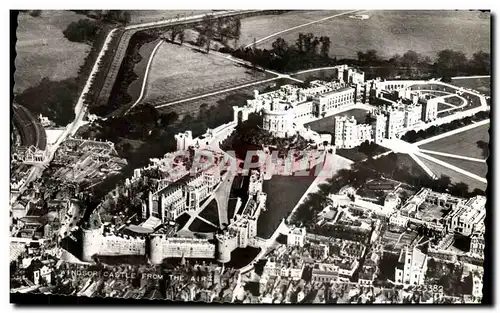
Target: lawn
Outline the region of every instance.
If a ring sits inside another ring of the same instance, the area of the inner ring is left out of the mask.
[[[464,101],[460,98],[456,96],[452,96],[444,99],[444,102],[453,106],[460,106],[464,104]]]
[[[454,171],[450,169],[444,167],[426,159],[420,158],[423,163],[428,166],[431,171],[439,177],[442,175],[445,175],[450,177],[452,183],[456,183],[463,182],[469,186],[469,191],[472,191],[477,188],[482,190],[486,190],[487,184],[483,183],[467,176]]]
[[[145,99],[146,102],[163,103],[177,100],[208,93],[259,80],[266,78],[265,74],[261,72],[254,72],[238,64],[214,54],[206,54],[195,50],[188,47],[169,43],[164,43],[157,51],[153,59],[149,73]]]
[[[189,227],[189,230],[194,232],[211,233],[216,231],[217,229],[211,225],[210,225],[198,218],[196,218],[191,224]]]
[[[299,33],[313,33],[316,37],[329,36],[331,41],[330,55],[340,57],[356,57],[357,51],[376,50],[382,55],[386,57],[392,56],[397,53],[402,54],[410,49],[434,57],[437,51],[448,49],[461,51],[469,56],[480,50],[490,52],[490,18],[484,18],[479,12],[466,11],[403,11],[369,10],[362,14],[367,14],[371,17],[366,20],[351,19],[348,14],[318,23],[296,29],[279,35],[290,44],[295,43]],[[339,11],[315,11],[311,12],[295,11],[272,17],[250,17],[242,20],[242,34],[240,42],[250,44],[254,38],[259,39],[288,28],[336,14]],[[272,37],[258,45],[269,49],[276,37]]]
[[[131,10],[131,24],[145,23],[150,22],[159,21],[167,19],[174,18],[178,15],[181,17],[196,15],[205,13],[212,12],[212,10]]]
[[[15,61],[16,70],[14,74],[15,85],[14,92],[18,93],[30,87],[36,86],[45,76],[53,81],[58,81],[77,76],[78,71],[90,49],[89,45],[82,43],[71,42],[64,37],[63,32],[70,23],[85,18],[84,16],[68,11],[59,10],[55,11],[49,10],[44,10],[39,17],[33,17],[26,13],[20,13],[18,17],[18,26],[16,31],[17,41],[15,46],[17,55]]]
[[[490,125],[486,124],[487,125],[482,125],[472,129],[450,136],[419,146],[420,148],[434,151],[460,155],[475,158],[480,158],[484,159],[483,150],[478,147],[477,141],[482,141],[489,142],[489,134],[488,132]]]
[[[453,79],[451,83],[452,84],[458,86],[475,90],[488,96],[490,96],[491,92],[491,81],[490,77],[484,77],[482,78],[473,78],[457,79]]]
[[[258,227],[257,236],[268,239],[275,230],[283,218],[287,217],[315,179],[315,176],[279,176],[275,175],[269,180],[264,181],[263,187],[263,191],[268,194],[266,205],[267,210],[260,215],[258,222]]]
[[[216,225],[219,225],[218,210],[217,202],[214,198],[203,210],[199,215],[200,216],[213,223]]]
[[[304,125],[306,127],[311,127],[311,129],[317,132],[324,133],[334,133],[335,120],[335,116],[347,116],[349,117],[354,116],[358,124],[364,123],[366,119],[366,115],[368,114],[368,111],[361,109],[355,109],[336,114],[321,119]]]
[[[455,166],[472,173],[478,175],[482,177],[486,177],[488,171],[488,167],[486,162],[478,162],[460,159],[448,157],[432,154],[427,154],[435,158]]]
[[[438,104],[438,109],[437,107],[438,112],[448,109],[450,109],[454,107],[451,105],[440,102]]]

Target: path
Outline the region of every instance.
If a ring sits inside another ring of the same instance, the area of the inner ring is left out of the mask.
[[[408,154],[428,175],[434,179],[436,179],[437,175],[433,173],[431,169],[420,159],[420,157],[428,160],[459,173],[484,183],[488,183],[486,179],[475,174],[441,160],[435,158],[427,154],[433,154],[453,158],[477,162],[486,162],[485,160],[458,155],[423,149],[418,146],[441,139],[469,130],[476,128],[476,127],[490,123],[489,119],[481,121],[435,136],[413,143],[409,143],[400,139],[384,139],[378,144],[390,150],[387,154],[392,152]]]
[[[474,162],[478,162],[485,163],[486,161],[487,160],[469,157],[453,154],[446,153],[434,151],[423,149],[419,149],[419,151],[425,153],[429,154],[433,154],[447,157],[461,159]]]
[[[489,78],[492,76],[488,75],[482,75],[477,76],[460,76],[450,78],[453,80],[467,79],[482,78]]]
[[[126,114],[139,103],[142,99],[143,98],[146,87],[147,82],[150,68],[155,55],[158,49],[162,44],[165,41],[161,40],[160,40],[153,50],[148,61],[146,69],[141,88],[140,94],[138,98],[126,112]]]
[[[475,174],[469,172],[450,164],[430,156],[420,152],[417,152],[416,155],[420,156],[433,162],[442,166],[450,169],[454,171],[472,178],[484,183],[488,183],[486,179]]]
[[[278,35],[297,29],[303,27],[318,23],[337,17],[358,12],[364,11],[366,10],[352,10],[354,11],[350,11],[337,14],[327,17],[314,21],[303,24],[293,27],[277,32],[265,37],[255,41],[248,45],[244,46],[244,49],[248,48],[256,44],[260,43]]]

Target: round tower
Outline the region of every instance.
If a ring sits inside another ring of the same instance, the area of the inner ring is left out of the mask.
[[[164,258],[163,253],[163,239],[161,235],[151,235],[149,238],[149,258],[152,264],[160,264],[162,263]]]
[[[218,262],[223,263],[228,263],[231,259],[231,251],[228,246],[228,237],[223,234],[217,234],[216,237],[216,258]]]
[[[101,228],[82,228],[82,261],[89,262],[93,261],[93,257],[98,254],[100,249],[101,243]]]

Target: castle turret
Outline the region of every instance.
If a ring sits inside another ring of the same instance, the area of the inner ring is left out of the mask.
[[[89,262],[93,261],[93,257],[96,256],[99,252],[101,244],[101,228],[82,228],[82,258],[81,256],[82,261]]]
[[[229,247],[229,239],[227,235],[225,234],[217,234],[216,237],[216,258],[218,262],[223,263],[228,263],[231,259],[231,250]]]
[[[163,240],[161,235],[151,235],[149,238],[149,258],[152,264],[161,264],[163,261]]]

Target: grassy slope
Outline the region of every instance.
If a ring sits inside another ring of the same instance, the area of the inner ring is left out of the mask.
[[[454,154],[458,154],[464,156],[476,158],[483,158],[482,154],[482,150],[478,148],[476,142],[481,140],[489,143],[489,136],[488,132],[490,125],[486,124],[467,131],[463,132],[435,141],[420,146],[420,148],[434,151]]]
[[[335,18],[291,31],[280,35],[290,43],[294,43],[300,32],[305,33],[311,32],[318,37],[328,35],[332,43],[330,51],[331,56],[351,57],[356,56],[356,51],[374,49],[384,56],[391,56],[397,53],[401,54],[410,49],[432,56],[438,51],[444,49],[454,49],[470,55],[479,50],[490,52],[490,19],[479,18],[479,13],[464,11],[379,11],[371,10],[364,14],[370,15],[370,19],[366,20],[349,19],[348,15]],[[254,17],[242,20],[242,36],[241,43],[251,43],[254,37],[259,39],[281,30],[337,13],[328,11],[304,12],[297,11],[280,15],[266,21],[264,17]],[[262,43],[263,47],[270,48],[274,38]]]
[[[488,167],[486,163],[477,162],[460,159],[453,158],[441,156],[440,155],[428,154],[429,155],[435,158],[460,168],[485,178],[488,171]]]
[[[64,37],[63,32],[70,23],[86,17],[72,12],[59,10],[57,11],[43,10],[40,17],[33,17],[26,13],[20,13],[18,17],[18,27],[16,31],[17,40],[16,45],[16,52],[17,54],[15,62],[16,70],[14,74],[15,84],[14,91],[19,92],[36,85],[45,77],[55,81],[63,80],[72,77],[76,76],[79,68],[83,63],[85,57],[90,49],[89,45],[81,43],[71,42]]]
[[[449,176],[453,184],[454,183],[463,182],[469,186],[469,192],[477,188],[485,190],[488,185],[469,177],[437,164],[431,161],[427,160],[423,158],[420,158],[422,162],[428,166],[430,170],[438,176],[443,175]]]
[[[237,85],[246,83],[249,81],[266,77],[261,73],[255,76],[243,67],[238,65],[231,61],[209,54],[207,55],[193,50],[188,47],[165,43],[157,51],[153,60],[149,74],[147,87],[146,100],[164,97],[172,99],[187,96],[193,96],[214,91],[212,86],[222,84],[229,84],[226,88]]]

